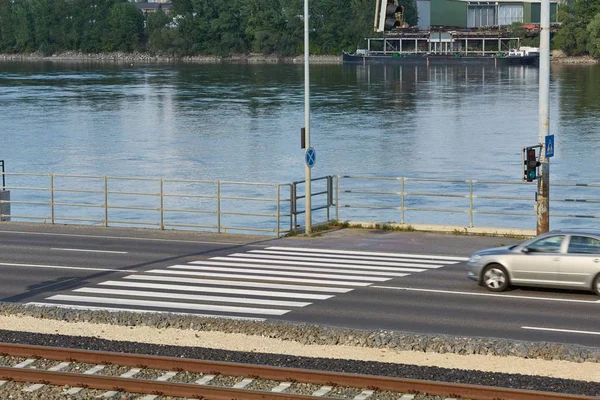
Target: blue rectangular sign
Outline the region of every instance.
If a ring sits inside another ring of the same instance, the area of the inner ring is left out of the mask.
[[[549,158],[554,156],[554,150],[555,146],[554,145],[554,135],[547,135],[545,138],[545,154],[546,158]]]

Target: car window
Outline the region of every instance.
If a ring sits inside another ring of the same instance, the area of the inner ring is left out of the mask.
[[[583,236],[575,236],[575,235],[570,238],[568,250],[568,253],[573,253],[596,254],[600,254],[600,240],[591,237]]]
[[[546,237],[538,240],[527,245],[527,249],[532,252],[555,253],[560,253],[561,247],[562,242],[565,236],[563,235],[556,235],[554,236]]]

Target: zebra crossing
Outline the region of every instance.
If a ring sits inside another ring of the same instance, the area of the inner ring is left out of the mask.
[[[262,320],[282,316],[294,310],[350,292],[356,289],[415,274],[437,269],[467,260],[463,257],[358,251],[274,246],[179,264],[128,275],[116,280],[108,280],[48,297],[42,302],[33,302],[28,304],[92,310],[146,312],[166,312],[228,318]]]

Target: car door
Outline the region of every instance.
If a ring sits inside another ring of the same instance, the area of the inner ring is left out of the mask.
[[[513,270],[513,282],[538,283],[542,284],[547,283],[556,284],[558,280],[559,263],[563,254],[563,243],[566,235],[557,235],[545,236],[526,245],[523,249],[523,253],[514,259],[511,269]]]
[[[586,235],[570,235],[568,240],[567,253],[563,256],[559,266],[558,277],[566,286],[586,286],[590,285],[593,278],[600,270],[600,239]]]

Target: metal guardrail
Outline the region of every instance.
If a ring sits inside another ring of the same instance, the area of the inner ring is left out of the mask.
[[[474,227],[476,215],[523,217],[528,216],[535,217],[535,192],[537,185],[520,181],[482,180],[459,180],[424,178],[367,176],[357,175],[338,175],[335,182],[336,202],[335,219],[340,220],[340,208],[348,208],[368,210],[391,210],[402,225],[409,222],[406,215],[409,211],[433,213],[443,213],[466,214],[468,218],[468,227]],[[551,201],[558,212],[551,212],[550,217],[600,219],[600,215],[590,214],[583,212],[571,212],[571,208],[559,205],[562,203],[583,203],[592,205],[600,203],[600,184],[592,183],[551,183]],[[598,189],[593,194],[599,198],[591,198],[589,193],[580,197],[566,197],[563,192],[572,195],[575,188]],[[454,199],[454,201],[443,201],[443,207],[436,207],[426,200],[433,198],[444,199]],[[498,188],[505,188],[509,186],[516,187],[521,191],[526,191],[527,195],[509,195],[515,189],[503,189],[498,194]],[[360,182],[359,188],[351,190],[349,181]],[[387,183],[393,186],[385,190],[380,189]],[[422,187],[427,184],[433,184],[429,191]],[[378,203],[377,199],[386,199],[385,203]],[[340,200],[340,194],[345,198]]]
[[[28,213],[20,214],[14,206],[11,220],[37,220],[54,224],[61,222],[82,222],[108,226],[124,225],[153,227],[161,229],[174,228],[197,228],[214,230],[219,233],[230,231],[250,231],[283,234],[292,231],[292,184],[246,182],[124,177],[52,174],[10,173],[2,172],[3,177],[7,175],[33,179],[34,183],[28,186],[9,186],[5,189],[13,191],[13,200],[5,202],[26,207]],[[31,215],[34,208],[38,214],[41,207],[41,215]],[[249,223],[239,223],[245,218],[251,219]],[[29,196],[17,196],[21,193],[29,193]],[[287,229],[282,229],[282,224],[287,225]],[[209,218],[197,218],[202,215]]]

